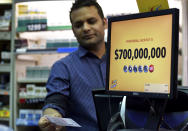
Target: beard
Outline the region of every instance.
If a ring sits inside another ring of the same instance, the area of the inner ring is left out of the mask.
[[[89,50],[98,50],[98,47],[99,49],[102,42],[102,40],[98,40],[97,42],[89,42],[87,43],[82,41],[78,41],[80,45],[81,46],[86,49]]]
[[[80,47],[81,46],[86,49],[89,50],[96,50],[98,46],[98,44],[96,43],[91,43],[87,44],[83,43],[80,43]]]

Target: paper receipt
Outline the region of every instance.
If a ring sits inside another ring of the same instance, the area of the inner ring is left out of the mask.
[[[53,117],[45,115],[46,118],[52,123],[59,126],[65,126],[78,127],[82,127],[80,125],[70,118],[67,118]]]

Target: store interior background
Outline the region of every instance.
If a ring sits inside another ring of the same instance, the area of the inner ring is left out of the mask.
[[[49,74],[50,68],[55,61],[69,54],[73,50],[77,48],[78,44],[71,29],[71,25],[69,19],[69,12],[74,0],[55,1],[21,0],[9,1],[11,0],[1,0],[0,2],[0,12],[5,12],[5,10],[12,10],[8,14],[9,16],[11,12],[11,16],[6,29],[1,23],[8,23],[0,16],[0,42],[1,47],[0,51],[1,53],[0,76],[1,80],[0,93],[0,124],[6,125],[11,127],[16,131],[30,131],[38,130],[37,123],[41,115],[41,110],[44,98],[46,94],[45,85]],[[169,8],[178,8],[180,11],[179,52],[178,71],[178,84],[186,86],[188,85],[188,64],[187,60],[188,52],[187,53],[188,35],[188,0],[168,0]],[[105,16],[139,13],[136,0],[97,0],[103,9]],[[31,21],[45,19],[48,27],[46,31],[38,31],[34,29],[33,31],[28,31],[23,22],[29,19]],[[61,47],[69,48],[65,51],[58,51],[56,50]],[[9,34],[9,38],[5,40],[5,35]],[[5,16],[5,13],[1,13],[1,16]],[[107,35],[105,35],[105,39],[107,39]],[[5,9],[1,7],[5,6]],[[4,46],[8,46],[5,49]]]
[[[31,11],[45,11],[47,15],[47,22],[48,26],[71,26],[69,19],[69,11],[71,6],[73,2],[72,0],[68,1],[51,1],[31,2],[22,2],[17,4],[17,9],[19,4],[20,5],[28,5],[28,10]],[[116,15],[123,15],[128,14],[139,13],[139,11],[137,5],[136,0],[119,0],[115,1],[111,0],[98,0],[99,4],[102,6],[104,13],[105,16]],[[58,40],[59,39],[63,39],[69,41],[76,41],[72,31],[73,30],[69,29],[67,30],[55,31],[42,32],[44,33],[38,32],[23,32],[19,34],[20,38],[25,39],[37,40],[35,41],[38,43],[42,43],[36,48],[45,48],[46,39],[48,41]],[[180,26],[179,41],[180,39],[179,46],[181,50],[182,48],[182,1],[178,0],[168,0],[169,6],[169,8],[176,8],[180,9]],[[182,63],[180,63],[178,77],[182,79]],[[106,40],[107,38],[107,32],[105,38]],[[182,59],[181,57],[179,62],[183,62],[180,60]],[[17,15],[18,17],[18,13],[17,11]],[[117,7],[119,8],[114,8]]]

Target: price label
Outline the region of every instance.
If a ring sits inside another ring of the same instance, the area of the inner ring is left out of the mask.
[[[40,31],[47,30],[47,24],[45,23],[40,23],[36,24],[28,24],[27,27],[27,31]]]

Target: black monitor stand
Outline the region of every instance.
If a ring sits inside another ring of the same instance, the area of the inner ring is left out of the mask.
[[[167,103],[168,99],[164,99],[150,98],[145,98],[143,99],[137,98],[134,100],[132,101],[132,100],[129,99],[128,104],[129,104],[128,107],[129,109],[133,108],[132,109],[141,111],[148,112],[147,119],[146,123],[143,128],[138,128],[135,124],[135,128],[134,125],[134,124],[128,122],[130,120],[127,120],[128,127],[125,129],[121,129],[116,131],[160,131],[160,125],[161,123],[165,124],[162,118],[164,115],[167,105]],[[132,104],[132,102],[134,101],[139,103]],[[130,98],[132,99],[132,98],[134,99],[134,97]],[[140,103],[142,104],[139,104]],[[167,126],[168,128],[168,125]]]
[[[166,106],[167,104],[167,99],[152,99],[148,98],[147,100],[148,100],[150,107],[149,113],[146,124],[144,128],[144,129],[155,130],[159,130],[161,122],[162,122],[162,116],[164,115]]]

